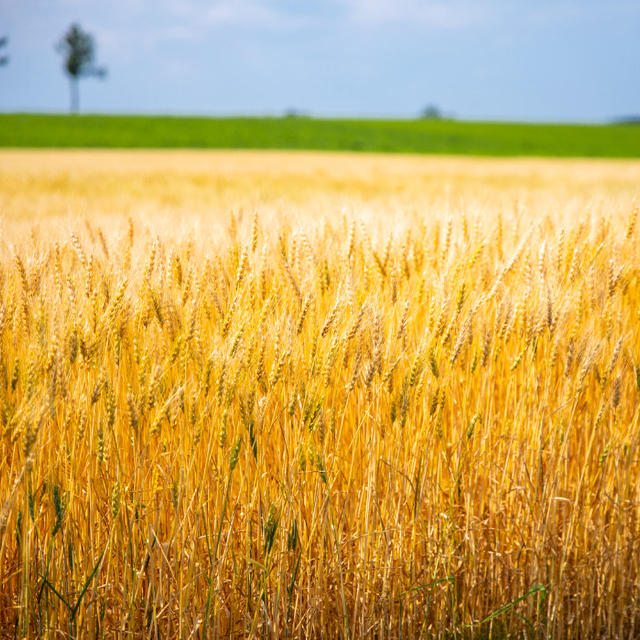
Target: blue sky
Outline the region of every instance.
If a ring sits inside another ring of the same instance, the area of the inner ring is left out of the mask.
[[[640,0],[541,0],[529,2],[514,0],[101,0],[0,0],[0,33],[9,35],[10,64],[0,69],[0,110],[65,111],[68,106],[68,85],[53,46],[73,20],[96,37],[98,60],[109,68],[108,80],[85,79],[81,84],[81,105],[84,112],[231,114],[279,114],[290,108],[316,115],[413,117],[429,102],[460,118],[559,121],[602,121],[618,116],[640,113]]]

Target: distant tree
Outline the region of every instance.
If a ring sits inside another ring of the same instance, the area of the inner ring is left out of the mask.
[[[106,68],[95,66],[94,62],[95,48],[94,40],[92,35],[83,31],[79,25],[74,23],[69,28],[55,48],[64,56],[64,70],[70,79],[70,110],[73,114],[79,110],[79,80],[84,77],[92,77],[104,78],[107,72]]]
[[[640,114],[635,115],[631,115],[618,117],[613,120],[613,124],[639,125],[640,125]]]
[[[304,118],[309,116],[306,113],[295,108],[290,108],[286,110],[284,114],[285,118]]]
[[[430,104],[424,108],[420,116],[425,119],[442,119],[442,112],[436,105]]]
[[[5,48],[8,44],[8,38],[9,37],[5,36],[4,37],[0,37],[0,51],[4,50]],[[8,55],[0,54],[0,66],[4,66],[8,64],[9,60],[9,56]]]

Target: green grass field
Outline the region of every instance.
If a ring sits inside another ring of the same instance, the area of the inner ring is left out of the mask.
[[[0,147],[60,148],[187,148],[335,150],[487,155],[495,156],[640,157],[640,125],[585,125],[497,123],[419,120],[370,120],[320,119],[301,117],[263,118],[226,118],[139,116],[0,114]]]

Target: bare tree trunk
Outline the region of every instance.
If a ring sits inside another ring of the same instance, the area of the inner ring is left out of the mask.
[[[77,113],[79,110],[79,93],[78,78],[72,76],[70,79],[70,113]]]

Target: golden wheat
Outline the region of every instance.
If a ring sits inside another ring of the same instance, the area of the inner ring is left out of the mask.
[[[5,200],[0,271],[0,628],[7,637],[66,635],[70,637],[433,637],[505,635],[548,637],[633,636],[640,632],[640,410],[640,276],[634,198],[638,164],[461,161],[295,156],[280,172],[259,166],[260,154],[233,161],[221,201],[243,198],[249,174],[265,191],[250,212],[220,214],[188,217],[189,183],[208,185],[198,165],[171,173],[182,201],[166,221],[144,207],[134,212],[134,192],[120,215],[108,219],[99,180],[131,177],[118,166],[97,163],[95,216],[73,183],[65,195],[79,210],[74,218],[40,215],[18,220],[30,190],[56,207],[55,171],[75,180],[67,154],[57,171],[35,157],[43,178],[19,162],[0,175]],[[140,199],[167,195],[155,174],[163,156],[151,156],[151,170],[123,155],[125,169],[152,181]],[[437,166],[452,190],[421,182]],[[109,182],[115,207],[122,203],[119,188]]]

